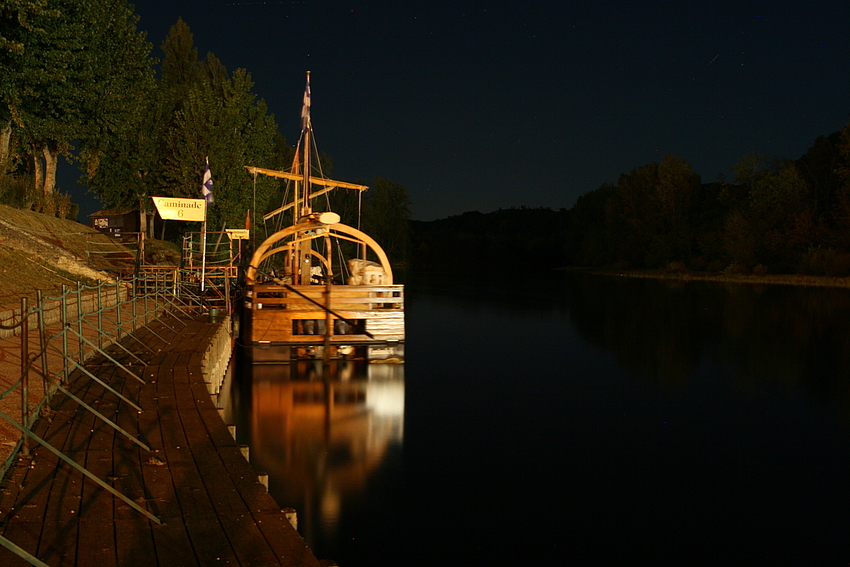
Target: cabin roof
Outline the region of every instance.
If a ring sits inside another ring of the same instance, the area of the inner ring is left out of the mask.
[[[89,218],[104,217],[110,217],[123,216],[130,213],[136,212],[140,209],[136,207],[134,208],[114,209],[106,208],[96,212],[89,215],[88,214]]]

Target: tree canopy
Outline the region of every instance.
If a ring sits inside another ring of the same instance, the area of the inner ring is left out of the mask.
[[[179,19],[163,43],[162,77],[147,92],[147,99],[124,136],[107,136],[85,154],[87,180],[95,192],[107,203],[116,207],[140,205],[151,211],[149,196],[200,198],[200,189],[206,161],[210,164],[214,182],[214,203],[207,214],[211,226],[241,227],[256,195],[259,211],[265,210],[276,187],[275,180],[258,179],[256,185],[243,166],[249,164],[268,166],[275,156],[277,127],[264,102],[251,92],[253,83],[248,72],[240,68],[231,74],[211,52],[199,61],[188,24]]]
[[[55,189],[58,156],[72,150],[72,141],[79,140],[84,143],[120,133],[145,92],[139,87],[152,77],[150,50],[143,33],[136,31],[137,16],[126,2],[118,0],[45,0],[28,2],[15,0],[2,11],[4,28],[0,36],[5,66],[0,85],[0,163],[4,172],[11,166],[14,172],[28,174],[32,179],[32,191],[29,198],[37,209],[53,214],[56,208]]]
[[[375,239],[393,261],[404,262],[408,261],[410,234],[409,222],[411,215],[410,208],[411,202],[406,190],[401,184],[379,177],[375,181],[374,186],[366,193],[366,202],[363,217],[363,230]]]
[[[581,197],[571,211],[566,248],[571,263],[578,265],[644,268],[711,269],[717,270],[850,275],[850,129],[849,125],[841,131],[817,138],[806,154],[797,159],[769,159],[755,152],[742,156],[732,169],[734,180],[703,184],[682,158],[668,155],[659,163],[645,164],[621,176],[616,186],[604,186]]]

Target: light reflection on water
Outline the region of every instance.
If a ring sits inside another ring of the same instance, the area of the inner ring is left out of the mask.
[[[603,563],[640,557],[657,565],[714,564],[833,564],[850,553],[850,290],[669,282],[568,274],[552,280],[538,276],[522,287],[502,278],[460,282],[456,276],[414,280],[408,287],[406,365],[334,365],[324,377],[320,363],[249,368],[234,391],[241,442],[250,444],[253,466],[270,474],[270,490],[280,504],[298,509],[301,533],[320,558],[333,559],[344,567],[420,564],[446,565]]]
[[[269,474],[269,490],[277,502],[296,509],[300,533],[317,553],[330,554],[335,552],[341,515],[345,506],[362,498],[370,477],[383,465],[389,450],[402,448],[404,434],[404,366],[397,364],[366,364],[361,361],[335,361],[325,368],[320,361],[305,361],[278,365],[264,364],[246,368],[250,375],[249,395],[243,399],[244,435],[250,447],[250,459],[255,468]]]

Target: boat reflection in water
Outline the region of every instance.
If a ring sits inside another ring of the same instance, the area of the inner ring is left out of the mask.
[[[358,502],[362,502],[368,479],[382,466],[392,448],[400,448],[403,440],[404,408],[404,366],[400,364],[370,364],[364,361],[339,360],[324,366],[321,361],[299,361],[288,364],[251,366],[249,414],[243,416],[248,428],[251,461],[256,469],[269,473],[269,491],[279,504],[297,509],[299,532],[318,555],[336,552],[340,523],[348,516],[354,521],[363,513],[357,509]]]

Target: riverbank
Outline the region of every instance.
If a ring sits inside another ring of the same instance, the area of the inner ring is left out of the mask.
[[[677,272],[661,270],[623,270],[567,267],[558,270],[565,271],[587,273],[619,277],[644,278],[679,281],[710,281],[724,283],[737,283],[771,285],[784,285],[818,287],[837,287],[850,288],[850,278],[846,277],[819,276],[786,274],[766,274],[762,275],[748,274],[735,274],[711,272],[695,272],[687,271]]]

